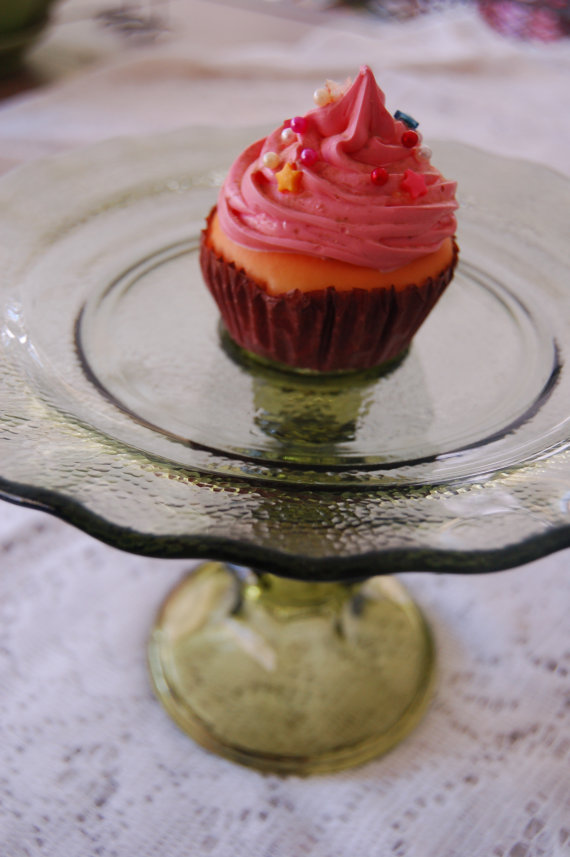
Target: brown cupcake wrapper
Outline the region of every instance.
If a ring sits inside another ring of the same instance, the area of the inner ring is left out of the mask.
[[[455,243],[453,261],[437,277],[428,279],[420,285],[412,284],[398,290],[393,287],[339,291],[331,287],[306,293],[296,290],[277,296],[270,295],[244,271],[227,262],[208,246],[206,229],[202,235],[200,260],[203,276],[217,304],[228,333],[237,344],[254,354],[292,367],[324,372],[368,369],[379,365],[395,357],[405,349],[452,279],[458,256],[458,249]]]

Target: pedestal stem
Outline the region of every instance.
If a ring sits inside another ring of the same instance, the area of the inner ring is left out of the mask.
[[[237,573],[230,567],[214,562],[205,564],[175,589],[162,607],[150,642],[149,661],[157,695],[176,722],[202,745],[233,760],[262,769],[301,774],[334,770],[362,762],[391,748],[415,725],[426,707],[433,676],[433,644],[423,618],[401,585],[392,578],[372,578],[363,584],[307,583],[283,579],[267,574]]]
[[[252,578],[244,584],[244,598],[251,603],[256,603],[265,609],[292,614],[296,611],[300,612],[311,613],[329,610],[336,611],[358,588],[357,584],[330,583],[320,582],[315,583],[288,579],[265,573],[251,576]]]

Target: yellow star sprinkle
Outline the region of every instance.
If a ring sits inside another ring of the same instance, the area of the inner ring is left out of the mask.
[[[285,192],[298,193],[300,190],[300,184],[302,177],[302,171],[296,170],[294,166],[290,163],[288,161],[281,170],[275,174],[280,192]]]

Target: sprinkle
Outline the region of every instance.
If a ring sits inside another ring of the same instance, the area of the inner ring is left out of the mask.
[[[293,131],[298,134],[302,134],[306,131],[307,127],[307,120],[305,117],[295,116],[291,121],[290,126]]]
[[[281,140],[287,144],[293,141],[295,137],[295,134],[291,127],[287,127],[282,130],[281,135]]]
[[[350,87],[351,83],[350,76],[343,83],[339,83],[335,81],[328,79],[326,81],[326,86],[330,94],[332,101],[338,101]]]
[[[397,110],[394,115],[395,119],[403,122],[412,130],[417,128],[420,123],[408,114],[404,113],[403,111]]]
[[[263,166],[267,167],[271,169],[276,169],[280,163],[280,159],[278,154],[272,151],[268,151],[263,155],[262,160]]]
[[[410,169],[407,169],[400,183],[400,188],[408,192],[412,199],[415,200],[418,198],[427,194],[427,190],[426,181],[424,175],[417,173]]]
[[[332,99],[330,91],[325,87],[319,88],[314,92],[313,97],[314,101],[317,106],[324,106],[329,103]]]
[[[403,146],[407,148],[413,148],[419,141],[419,136],[417,132],[412,130],[408,130],[402,134],[401,141]]]
[[[338,101],[350,87],[351,83],[350,77],[342,84],[332,80],[326,80],[325,86],[316,90],[313,95],[313,98],[317,106],[321,107],[333,102]]]
[[[388,172],[385,168],[381,167],[377,167],[371,171],[370,176],[371,181],[374,185],[381,186],[385,184],[388,180],[389,176]]]
[[[300,152],[299,159],[302,165],[309,168],[313,166],[317,162],[318,158],[318,153],[314,149],[310,148],[305,148]]]
[[[420,159],[429,160],[433,154],[431,148],[426,145],[422,145],[417,151],[417,155]]]
[[[300,190],[300,184],[302,177],[302,172],[296,169],[294,164],[287,162],[283,168],[276,174],[275,173],[278,185],[278,191],[283,192],[298,193]]]

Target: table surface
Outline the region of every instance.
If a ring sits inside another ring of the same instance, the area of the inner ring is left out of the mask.
[[[518,569],[481,577],[401,575],[432,623],[438,648],[439,680],[435,700],[419,728],[390,754],[356,770],[308,779],[262,775],[217,758],[196,746],[172,724],[152,695],[144,664],[147,635],[159,602],[193,563],[145,559],[114,551],[49,515],[5,503],[0,506],[0,849],[1,857],[203,857],[385,857],[555,857],[570,853],[570,628],[569,550]],[[325,78],[345,79],[364,62],[372,66],[391,106],[421,117],[424,137],[454,139],[551,166],[567,175],[570,112],[564,108],[570,69],[570,43],[531,44],[507,40],[487,28],[470,5],[400,23],[386,23],[348,11],[293,16],[293,6],[250,2],[230,5],[203,0],[170,0],[126,4],[89,0],[63,0],[56,9],[52,27],[30,55],[27,73],[0,87],[0,172],[6,172],[25,162],[117,135],[146,134],[196,124],[223,127],[266,123],[268,129],[311,106],[311,93]]]

